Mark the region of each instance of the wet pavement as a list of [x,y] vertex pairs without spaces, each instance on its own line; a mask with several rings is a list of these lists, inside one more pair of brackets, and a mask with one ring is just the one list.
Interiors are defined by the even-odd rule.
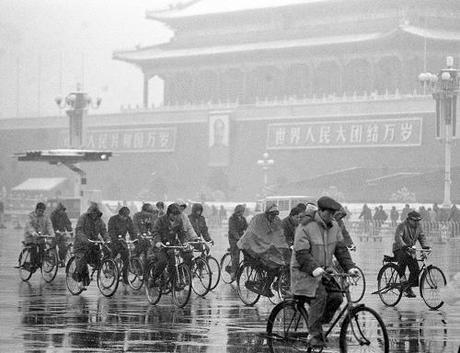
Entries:
[[[113,298],[105,298],[100,294],[94,281],[80,296],[71,296],[65,286],[64,269],[60,269],[56,278],[51,284],[46,284],[37,271],[28,282],[22,282],[14,268],[21,246],[22,230],[10,229],[0,230],[2,246],[0,250],[0,352],[164,352],[215,353],[271,352],[263,336],[267,318],[273,305],[265,298],[253,307],[246,307],[239,299],[234,286],[222,283],[203,299],[192,293],[190,303],[182,309],[173,306],[170,295],[164,296],[156,306],[149,305],[143,290],[136,292],[122,284]],[[439,311],[430,311],[418,294],[414,299],[403,298],[396,307],[385,307],[377,296],[370,293],[376,289],[376,277],[384,253],[388,254],[391,247],[391,235],[387,234],[381,239],[355,235],[358,251],[351,255],[366,274],[367,288],[363,302],[380,313],[388,329],[391,344],[390,352],[457,352],[460,342],[460,301],[453,305],[445,304]],[[433,256],[429,259],[449,276],[460,271],[460,240],[451,240],[444,243],[433,243]],[[223,231],[214,230],[214,238],[217,244],[211,251],[219,261],[227,246]],[[332,344],[324,352],[339,352],[339,346]]]

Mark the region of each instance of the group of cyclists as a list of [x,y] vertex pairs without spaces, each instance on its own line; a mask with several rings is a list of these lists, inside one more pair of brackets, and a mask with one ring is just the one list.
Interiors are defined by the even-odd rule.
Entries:
[[[228,240],[232,263],[225,270],[235,279],[240,263],[240,253],[243,252],[245,261],[249,259],[258,263],[268,274],[265,284],[245,283],[248,288],[268,297],[273,296],[270,287],[279,266],[290,266],[290,294],[310,307],[308,322],[310,345],[320,347],[325,345],[322,326],[330,321],[342,302],[342,295],[331,289],[333,285],[324,275],[332,265],[333,257],[337,260],[344,271],[351,275],[359,275],[349,251],[354,245],[342,218],[347,214],[340,203],[327,196],[323,196],[315,203],[300,203],[292,209],[287,217],[281,221],[276,203],[267,206],[265,211],[254,216],[248,224],[244,216],[245,204],[237,205],[228,221]],[[175,257],[165,245],[186,245],[200,240],[213,243],[203,214],[203,206],[198,203],[192,205],[190,215],[184,214],[187,204],[181,199],[166,207],[161,201],[154,206],[149,203],[143,204],[142,209],[131,217],[129,207],[121,207],[116,214],[109,219],[107,226],[101,217],[102,213],[96,203],[91,203],[86,213],[80,216],[76,225],[73,251],[76,261],[76,269],[72,277],[84,290],[89,283],[88,264],[99,257],[100,248],[90,241],[105,240],[109,245],[113,256],[120,254],[123,264],[123,281],[127,281],[127,263],[129,254],[124,237],[136,240],[134,252],[139,258],[155,262],[154,276],[160,276],[167,266],[174,267]],[[398,225],[395,234],[393,250],[399,266],[400,277],[404,279],[404,291],[407,297],[415,297],[411,288],[418,285],[418,264],[413,255],[413,247],[418,240],[424,249],[428,249],[425,236],[419,224],[421,217],[417,211],[411,211],[404,222]],[[44,244],[39,235],[69,234],[72,228],[63,205],[59,204],[48,218],[45,203],[39,202],[29,216],[25,229],[25,245],[33,245],[30,267],[37,266]],[[64,260],[67,240],[65,236],[56,236],[55,240],[60,250],[59,258]],[[181,251],[182,260],[190,266],[193,248],[189,247]],[[406,265],[410,272],[409,280],[405,280]],[[151,234],[151,239],[146,240],[144,234]]]

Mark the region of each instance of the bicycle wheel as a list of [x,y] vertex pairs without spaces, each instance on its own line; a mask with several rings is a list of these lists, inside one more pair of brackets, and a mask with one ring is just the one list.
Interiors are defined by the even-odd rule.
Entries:
[[271,302],[275,305],[283,301],[286,296],[289,292],[290,288],[290,276],[289,269],[282,268],[279,273],[275,280],[272,282],[271,289],[275,294],[275,296],[269,298],[270,302]]
[[229,252],[225,253],[221,259],[220,264],[221,273],[221,277],[224,283],[228,284],[232,282],[231,274],[232,262],[231,256]]
[[76,259],[73,255],[73,257],[71,257],[67,263],[66,268],[66,285],[69,291],[72,295],[78,295],[82,292],[82,288],[79,284],[79,282],[74,279],[74,274],[76,270]]
[[73,245],[74,244],[70,243],[68,244],[67,245],[67,250],[66,255],[64,261],[64,262],[66,266],[68,262],[73,256]]
[[161,283],[161,279],[156,279],[154,276],[154,267],[155,267],[153,262],[149,263],[145,272],[145,289],[147,298],[150,304],[154,305],[158,303],[162,295]]
[[142,263],[139,258],[135,257],[131,257],[129,260],[128,269],[128,283],[130,287],[134,290],[138,290],[142,287],[143,283],[143,268]]
[[174,275],[172,283],[172,295],[173,301],[175,305],[181,308],[185,306],[188,302],[191,294],[192,288],[192,281],[191,272],[189,268],[186,264],[183,263],[178,266],[177,271]]
[[430,309],[435,310],[439,309],[444,303],[441,297],[440,292],[447,284],[446,278],[442,270],[435,266],[430,265],[422,274],[420,281],[420,294],[426,304]]
[[401,286],[400,281],[400,277],[398,271],[398,265],[394,263],[386,263],[380,270],[377,277],[378,287],[378,292],[379,296],[383,303],[387,306],[395,306],[400,300],[402,296]]
[[243,263],[240,267],[237,274],[237,291],[239,296],[243,303],[250,306],[255,304],[260,298],[260,294],[257,293],[248,288],[257,283],[262,284],[263,282],[261,277],[262,277],[258,270],[254,268],[248,263]]
[[340,344],[340,350],[342,353],[347,352],[359,352],[368,351],[389,353],[389,340],[385,324],[377,312],[370,308],[363,306],[358,306],[353,308],[350,314],[346,316],[341,326],[340,336],[339,340]]
[[32,274],[36,271],[32,268],[31,257],[31,249],[28,247],[24,247],[21,251],[19,255],[18,260],[19,275],[22,281],[27,281],[31,278]]
[[193,260],[191,269],[192,275],[192,288],[195,293],[199,296],[203,297],[209,292],[211,284],[211,271],[207,262],[203,258],[199,257]]
[[52,248],[48,249],[45,249],[43,255],[41,269],[41,273],[44,280],[48,283],[52,282],[56,276],[58,269],[58,257],[56,249]]
[[119,280],[120,274],[117,265],[111,258],[106,258],[101,261],[101,265],[97,272],[97,284],[100,291],[103,295],[107,297],[111,297],[116,291],[118,287]]
[[304,351],[306,347],[308,334],[307,321],[308,316],[304,307],[299,305],[297,301],[293,300],[284,300],[273,308],[268,318],[266,329],[267,338],[267,342],[272,352],[285,352],[290,348],[295,351]]
[[221,275],[221,271],[219,263],[215,257],[211,256],[207,256],[206,260],[207,260],[209,267],[211,271],[211,283],[210,290],[212,290],[216,288],[220,280]]
[[364,296],[366,288],[366,283],[365,276],[363,272],[360,267],[355,267],[359,272],[359,276],[355,277],[347,277],[347,280],[349,284],[349,289],[352,303],[358,303]]

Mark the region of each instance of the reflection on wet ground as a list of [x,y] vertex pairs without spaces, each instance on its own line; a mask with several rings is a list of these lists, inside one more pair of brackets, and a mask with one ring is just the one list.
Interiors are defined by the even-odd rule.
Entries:
[[[149,305],[143,291],[137,293],[121,285],[114,298],[106,298],[100,295],[94,283],[81,296],[72,296],[66,291],[63,268],[59,270],[58,276],[53,283],[47,284],[41,279],[39,273],[34,274],[28,283],[20,281],[17,270],[13,269],[20,247],[21,231],[1,230],[0,234],[3,246],[0,252],[0,278],[2,285],[0,291],[0,352],[194,352],[219,353],[270,352],[263,334],[265,330],[266,320],[273,306],[266,298],[252,308],[242,305],[233,286],[222,283],[203,299],[192,294],[191,302],[184,309],[178,309],[172,304],[170,296],[165,296],[156,307]],[[414,299],[403,298],[397,307],[385,307],[376,296],[370,294],[376,287],[376,274],[381,265],[382,253],[389,253],[391,238],[376,241],[364,237],[357,242],[358,250],[354,257],[356,261],[366,272],[368,287],[364,302],[379,312],[387,326],[391,342],[390,352],[456,352],[460,343],[460,302],[453,306],[446,305],[438,311],[429,311],[419,296]],[[434,255],[431,260],[450,275],[460,271],[460,242],[434,244]],[[213,249],[214,255],[220,259],[226,248],[225,238],[221,236],[223,241]],[[339,352],[335,331],[329,347],[325,352]]]

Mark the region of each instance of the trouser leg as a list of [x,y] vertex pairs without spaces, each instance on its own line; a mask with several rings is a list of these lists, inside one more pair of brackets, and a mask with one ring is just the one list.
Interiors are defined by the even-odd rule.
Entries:
[[229,239],[230,251],[232,262],[231,270],[233,274],[237,274],[236,273],[239,267],[240,257],[240,250],[237,245],[237,240]]

